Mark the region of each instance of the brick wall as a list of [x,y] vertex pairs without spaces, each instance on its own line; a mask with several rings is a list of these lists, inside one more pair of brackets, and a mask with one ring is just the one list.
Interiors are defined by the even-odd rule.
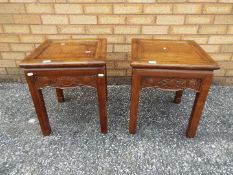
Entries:
[[66,39],[106,37],[108,40],[108,76],[131,76],[131,71],[129,65],[131,44],[131,39],[135,37],[140,38],[188,39],[194,40],[198,43],[221,65],[221,69],[215,72],[215,80],[223,82],[232,82],[233,72],[233,0],[0,0],[0,79],[14,80],[18,81],[22,81],[22,72],[17,66],[20,60],[28,54],[40,43],[47,38],[52,39]]

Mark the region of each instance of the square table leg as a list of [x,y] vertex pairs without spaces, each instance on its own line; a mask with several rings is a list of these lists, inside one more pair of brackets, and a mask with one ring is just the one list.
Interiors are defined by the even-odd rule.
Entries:
[[56,93],[58,101],[59,102],[64,102],[65,101],[64,98],[63,89],[57,88],[56,89]]
[[129,131],[131,134],[135,134],[136,133],[137,121],[137,117],[139,101],[140,89],[140,76],[136,74],[133,74],[132,77],[131,91],[130,114],[129,127]]
[[180,103],[182,98],[183,90],[178,90],[180,91],[176,91],[176,94],[174,99],[174,103],[180,104],[178,103]]
[[186,136],[189,138],[194,138],[196,134],[196,129],[197,131],[198,126],[202,113],[203,107],[204,109],[205,102],[207,98],[209,89],[211,85],[212,81],[212,75],[208,76],[203,80],[203,81],[199,92],[196,93],[196,95],[194,103],[191,114],[189,121],[188,127],[186,132]]
[[100,122],[101,132],[103,133],[107,133],[107,116],[106,107],[107,93],[106,78],[106,74],[105,77],[102,77],[98,76],[97,79],[97,88],[99,107],[99,112]]
[[29,88],[31,95],[35,108],[39,122],[43,135],[46,136],[50,135],[51,131],[51,126],[50,128],[49,120],[48,118],[46,109],[43,97],[42,90],[37,88],[33,82],[33,81],[28,78],[27,79],[27,80]]

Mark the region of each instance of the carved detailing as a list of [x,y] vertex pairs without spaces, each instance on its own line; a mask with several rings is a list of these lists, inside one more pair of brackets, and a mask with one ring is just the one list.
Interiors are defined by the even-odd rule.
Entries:
[[47,87],[47,86],[59,88],[71,87],[82,86],[87,86],[96,87],[96,76],[61,76],[57,77],[51,76],[39,76],[41,77],[36,77],[35,83],[36,87],[41,88]]
[[201,80],[199,79],[194,79],[176,78],[170,78],[152,77],[142,77],[141,82],[141,86],[142,88],[149,87],[157,87],[161,89],[168,90],[182,90],[187,88],[192,89],[196,91],[199,91],[201,83]]

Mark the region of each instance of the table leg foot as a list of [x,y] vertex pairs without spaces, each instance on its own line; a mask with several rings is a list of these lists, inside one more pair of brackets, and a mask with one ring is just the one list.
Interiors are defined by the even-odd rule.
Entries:
[[140,77],[137,75],[133,74],[132,77],[131,94],[130,111],[129,129],[129,131],[130,134],[134,134],[136,133],[137,121],[137,117],[139,101],[140,87]]
[[178,104],[181,103],[182,96],[183,92],[183,90],[178,90],[180,91],[176,91],[176,94],[174,99],[174,103]]
[[63,90],[64,89],[56,88],[56,93],[58,101],[59,102],[61,102],[59,103],[66,101],[64,99],[64,95]]

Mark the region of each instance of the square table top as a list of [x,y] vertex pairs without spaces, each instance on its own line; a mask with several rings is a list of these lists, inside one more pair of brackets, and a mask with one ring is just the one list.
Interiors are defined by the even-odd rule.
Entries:
[[106,56],[107,52],[107,39],[79,39],[77,40],[47,40],[43,43],[37,48],[28,56],[20,62],[20,67],[27,68],[38,68],[38,67],[42,68],[59,67],[94,66],[98,66],[105,65]]
[[177,40],[145,39],[132,39],[132,59],[131,66],[134,68],[149,68],[172,69],[181,69],[202,70],[212,70],[219,69],[219,65],[195,42],[190,40]]

